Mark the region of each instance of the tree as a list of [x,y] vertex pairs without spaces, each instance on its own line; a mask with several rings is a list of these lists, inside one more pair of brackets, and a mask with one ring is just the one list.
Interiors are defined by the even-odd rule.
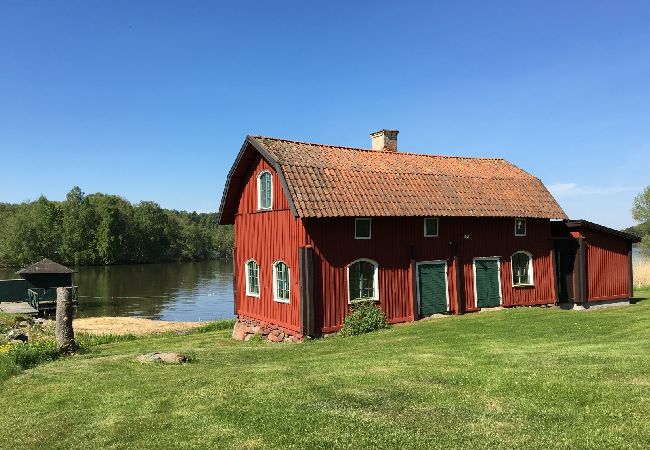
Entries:
[[650,251],[650,186],[647,186],[644,191],[639,194],[635,197],[632,212],[633,218],[640,223],[639,230],[642,236],[642,246],[646,251]]

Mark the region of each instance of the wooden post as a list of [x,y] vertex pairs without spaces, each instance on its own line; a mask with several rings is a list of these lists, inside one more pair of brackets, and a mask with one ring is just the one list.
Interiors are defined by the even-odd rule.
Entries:
[[57,287],[56,320],[56,326],[55,333],[58,347],[60,352],[70,353],[75,352],[76,346],[72,322],[73,318],[72,287]]
[[628,253],[628,295],[631,302],[634,302],[634,291],[633,268],[633,249],[632,242],[629,242]]
[[300,306],[301,332],[304,336],[308,336],[312,337],[316,336],[315,321],[315,310],[313,290],[313,250],[311,246],[305,246],[298,249],[299,254],[300,276]]

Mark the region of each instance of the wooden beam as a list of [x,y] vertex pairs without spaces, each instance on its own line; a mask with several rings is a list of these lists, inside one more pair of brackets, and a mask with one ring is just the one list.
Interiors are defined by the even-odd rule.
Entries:
[[315,324],[315,309],[313,293],[313,250],[311,246],[307,246],[298,248],[299,255],[300,277],[300,309],[301,333],[305,336],[313,337],[316,335]]
[[634,297],[633,270],[633,243],[629,241],[628,246],[628,295],[630,300],[632,301]]

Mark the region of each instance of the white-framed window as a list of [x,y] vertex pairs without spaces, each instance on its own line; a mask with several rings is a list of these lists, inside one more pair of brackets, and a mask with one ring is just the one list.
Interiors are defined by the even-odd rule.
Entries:
[[245,262],[246,284],[246,295],[260,298],[259,266],[254,259],[250,259]]
[[272,207],[273,196],[272,187],[272,177],[271,173],[267,170],[263,170],[258,174],[257,179],[258,205],[258,210],[270,210]]
[[511,269],[513,286],[534,286],[533,271],[533,259],[531,253],[524,251],[516,251],[511,258]]
[[273,265],[274,298],[275,302],[289,303],[290,299],[290,277],[289,268],[285,262],[281,261],[276,261]]
[[439,229],[439,218],[424,218],[424,237],[438,237]]
[[526,236],[527,227],[526,226],[526,219],[524,218],[516,218],[514,223],[515,229],[515,236]]
[[378,263],[372,260],[363,258],[352,262],[347,267],[348,291],[348,303],[354,303],[359,301],[370,300],[379,301],[378,276]]
[[372,220],[369,218],[355,218],[355,239],[371,239]]

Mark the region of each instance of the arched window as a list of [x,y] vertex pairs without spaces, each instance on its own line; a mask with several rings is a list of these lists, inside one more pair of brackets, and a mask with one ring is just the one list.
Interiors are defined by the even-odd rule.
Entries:
[[348,302],[352,303],[365,300],[379,300],[378,281],[378,264],[374,261],[367,259],[360,259],[351,263],[348,267]]
[[518,251],[511,256],[511,263],[513,286],[531,286],[534,284],[533,279],[533,272],[532,255],[525,251]]
[[256,297],[260,297],[259,269],[257,262],[253,258],[245,262],[246,278],[246,295]]
[[272,208],[272,176],[270,172],[265,170],[258,174],[257,180],[258,194],[258,210],[267,210]]
[[278,302],[289,303],[290,299],[290,275],[288,266],[282,261],[277,261],[273,264],[274,284],[274,300]]

